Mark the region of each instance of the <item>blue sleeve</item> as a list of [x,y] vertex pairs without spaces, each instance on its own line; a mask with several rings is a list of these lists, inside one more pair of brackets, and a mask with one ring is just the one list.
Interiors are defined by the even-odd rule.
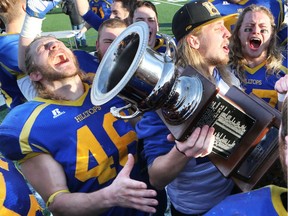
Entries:
[[73,50],[73,52],[77,59],[79,64],[80,69],[87,73],[93,72],[91,73],[96,73],[97,70],[99,65],[99,59],[94,56],[90,54],[83,50]]
[[23,73],[18,67],[18,49],[19,39],[20,35],[18,34],[2,34],[4,35],[0,35],[0,61],[2,66],[3,64],[5,69],[11,71],[18,73],[16,74]]
[[105,20],[109,18],[110,17],[105,17],[102,19],[96,14],[91,10],[88,10],[88,12],[82,16],[83,19],[96,30],[98,31],[98,30],[100,26],[103,22]]
[[170,132],[166,126],[156,112],[146,112],[141,119],[137,124],[136,127],[136,131],[139,139],[143,139],[143,152],[142,152],[144,157],[147,161],[147,165],[150,165],[154,160],[156,158],[161,155],[163,155],[167,153],[171,150],[175,143],[174,142],[170,142],[167,140],[167,136]]

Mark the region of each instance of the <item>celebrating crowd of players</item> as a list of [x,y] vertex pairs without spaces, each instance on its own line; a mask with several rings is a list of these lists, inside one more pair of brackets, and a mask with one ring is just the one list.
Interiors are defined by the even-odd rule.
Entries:
[[[91,102],[90,95],[94,74],[102,58],[113,40],[131,24],[142,20],[149,26],[149,37],[148,46],[160,53],[166,52],[166,42],[159,32],[159,24],[157,10],[154,4],[149,1],[115,0],[115,2],[75,0],[78,11],[87,24],[78,37],[91,26],[99,32],[96,42],[96,55],[91,55],[82,50],[71,50],[53,36],[40,37],[43,20],[48,12],[61,2],[60,0],[47,1],[35,0],[2,0],[0,4],[0,16],[5,24],[5,31],[0,37],[0,74],[1,90],[6,100],[6,105],[10,110],[0,126],[0,180],[1,194],[0,215],[44,215],[47,208],[53,215],[134,215],[167,215],[167,197],[169,197],[170,214],[174,216],[197,215],[232,215],[236,212],[248,215],[287,215],[287,204],[285,205],[285,193],[287,201],[287,188],[272,185],[255,191],[252,204],[243,207],[237,201],[241,200],[245,203],[250,194],[241,193],[232,180],[223,176],[207,156],[212,151],[214,140],[214,128],[207,125],[196,128],[185,141],[174,140],[166,126],[154,111],[145,113],[135,126],[126,121],[114,118],[110,111],[111,106],[123,106],[124,101],[117,97],[102,106],[96,106]],[[222,1],[192,0],[179,9],[171,18],[173,35],[177,46],[178,56],[175,63],[178,68],[184,68],[191,65],[219,87],[221,94],[225,94],[231,85],[237,86],[248,94],[252,92],[276,109],[283,110],[282,126],[280,132],[280,156],[284,172],[287,177],[287,100],[286,93],[288,89],[287,60],[287,25],[284,21],[285,1]],[[40,194],[47,206],[40,205],[28,186],[27,182]],[[143,150],[140,155],[138,150],[140,143]]]

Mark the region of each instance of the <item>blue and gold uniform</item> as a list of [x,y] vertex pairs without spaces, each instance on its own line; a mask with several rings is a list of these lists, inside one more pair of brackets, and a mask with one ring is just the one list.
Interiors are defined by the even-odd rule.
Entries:
[[[222,16],[224,16],[235,13],[241,13],[247,5],[255,4],[264,6],[270,10],[274,17],[280,43],[284,46],[287,46],[287,25],[283,22],[285,17],[284,7],[285,3],[284,0],[241,0],[240,2],[236,3],[229,3],[229,1],[217,0],[209,0],[218,9]],[[231,25],[230,29],[234,29],[233,28],[234,23],[233,22],[229,24]]]
[[[42,153],[50,154],[56,161],[62,165],[67,179],[67,185],[70,192],[91,192],[99,190],[110,185],[127,161],[128,152],[136,156],[137,148],[137,139],[136,134],[130,123],[125,121],[116,119],[110,112],[110,106],[123,106],[124,102],[120,98],[115,98],[103,106],[96,106],[91,103],[90,94],[90,86],[84,83],[85,92],[77,101],[60,101],[46,100],[39,98],[16,107],[6,117],[0,127],[0,151],[8,158],[22,162],[28,157]],[[124,216],[131,215],[136,216],[145,215],[145,213],[132,209],[114,207],[102,215],[111,215]],[[136,165],[131,174],[131,178],[139,180],[140,171]]]
[[42,216],[42,210],[36,199],[34,195],[30,190],[23,176],[17,169],[12,161],[6,159],[0,155],[0,215],[19,216]]
[[266,72],[265,62],[262,63],[254,68],[250,68],[247,66],[245,66],[245,71],[246,83],[243,83],[243,86],[242,86],[247,94],[253,93],[257,96],[261,98],[272,106],[272,107],[277,108],[278,99],[277,95],[277,91],[274,88],[276,81],[283,76],[288,73],[287,65],[286,64],[284,60],[284,65],[283,63],[280,73],[268,75]]
[[270,185],[265,187],[255,190],[249,192],[232,195],[227,197],[222,201],[210,210],[205,216],[221,216],[242,215],[265,216],[283,216],[288,214],[288,213],[283,204],[281,200],[281,194],[286,194],[286,199],[288,191],[287,188],[282,188],[274,185]]
[[110,17],[111,11],[111,4],[114,2],[111,0],[90,0],[89,3],[90,9],[101,18],[104,19],[102,18],[108,19]]
[[13,108],[18,105],[26,101],[25,97],[24,97],[19,88],[17,83],[17,79],[19,79],[26,75],[18,68],[18,48],[19,34],[1,34],[0,37],[0,76],[1,90],[6,100],[6,104],[9,108]]
[[80,69],[90,76],[94,76],[97,70],[100,63],[99,59],[93,55],[90,54],[83,50],[73,50],[73,54],[75,55],[77,60],[79,64]]
[[90,10],[88,10],[88,12],[82,16],[84,20],[96,30],[98,31],[98,30],[100,26],[104,21],[110,17],[111,11],[111,5],[113,1],[111,0],[90,0],[89,2]]

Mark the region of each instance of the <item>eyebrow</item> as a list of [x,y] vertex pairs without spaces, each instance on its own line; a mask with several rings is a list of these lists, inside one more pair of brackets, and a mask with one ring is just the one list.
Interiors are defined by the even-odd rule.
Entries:
[[37,52],[39,52],[43,45],[45,47],[48,43],[53,42],[61,43],[62,42],[56,39],[52,38],[51,39],[53,40],[47,40],[41,41],[37,48],[36,49]]
[[243,24],[248,25],[264,25],[268,26],[271,25],[266,23],[266,22],[257,23],[253,21],[251,21]]
[[110,42],[111,42],[115,40],[115,39],[108,38],[104,38],[103,41],[103,42],[107,42],[105,43]]
[[38,53],[39,53],[41,48],[43,48],[41,47],[46,45],[42,42],[37,46],[36,51]]
[[142,19],[147,19],[152,20],[150,19],[156,20],[156,17],[155,16],[151,16],[145,17],[141,16],[139,17],[135,17],[135,20]]

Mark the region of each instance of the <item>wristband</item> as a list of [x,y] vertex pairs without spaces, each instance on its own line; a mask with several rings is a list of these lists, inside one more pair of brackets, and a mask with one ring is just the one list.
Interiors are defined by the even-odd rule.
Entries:
[[26,14],[24,22],[22,28],[21,32],[21,36],[27,38],[32,38],[32,39],[36,38],[36,37],[41,35],[41,32],[43,19],[36,18],[31,16],[27,14]]
[[283,102],[285,98],[286,94],[284,93],[277,93],[278,97],[278,102]]
[[48,199],[47,203],[46,204],[47,207],[49,207],[49,206],[54,200],[57,195],[61,193],[70,193],[69,190],[65,189],[63,190],[61,190],[57,191],[51,195]]
[[177,147],[177,144],[175,144],[176,150],[185,156],[187,155]]

